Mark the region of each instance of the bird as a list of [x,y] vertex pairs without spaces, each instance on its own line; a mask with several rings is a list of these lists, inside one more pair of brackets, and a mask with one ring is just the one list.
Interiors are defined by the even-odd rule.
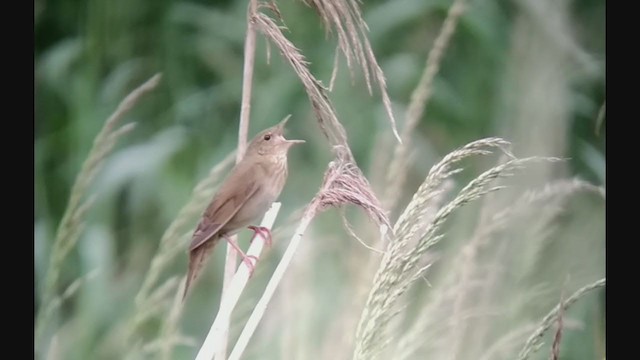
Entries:
[[287,156],[290,148],[296,144],[304,143],[304,140],[287,140],[284,136],[284,127],[291,116],[287,117],[276,125],[260,132],[250,142],[243,158],[236,165],[224,181],[204,212],[195,230],[188,250],[189,254],[188,272],[183,297],[183,302],[191,286],[197,278],[214,247],[222,237],[226,239],[240,254],[252,273],[255,266],[252,260],[257,261],[254,256],[246,256],[231,237],[245,226],[257,233],[261,233],[269,245],[271,241],[271,235],[268,229],[263,227],[248,226],[263,216],[283,190],[288,174]]

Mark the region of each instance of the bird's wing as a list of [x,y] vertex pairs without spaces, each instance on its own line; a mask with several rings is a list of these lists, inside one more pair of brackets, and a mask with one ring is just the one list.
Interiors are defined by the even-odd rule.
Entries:
[[192,251],[200,246],[218,232],[225,224],[229,222],[240,209],[259,189],[257,181],[250,181],[251,178],[256,178],[247,175],[251,168],[244,168],[234,172],[224,183],[205,212],[193,235],[189,251]]

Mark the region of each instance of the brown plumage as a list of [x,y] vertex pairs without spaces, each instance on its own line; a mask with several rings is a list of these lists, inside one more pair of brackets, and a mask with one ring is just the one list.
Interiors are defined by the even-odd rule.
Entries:
[[244,261],[248,261],[253,266],[250,260],[232,241],[230,236],[262,217],[281,192],[286,181],[287,175],[287,152],[293,144],[305,142],[301,140],[286,140],[283,135],[288,116],[279,124],[263,131],[256,135],[248,145],[244,158],[238,163],[224,182],[205,211],[192,237],[192,241],[189,250],[189,269],[183,299],[187,295],[189,287],[196,279],[204,265],[206,259],[220,238],[225,238],[240,252]]

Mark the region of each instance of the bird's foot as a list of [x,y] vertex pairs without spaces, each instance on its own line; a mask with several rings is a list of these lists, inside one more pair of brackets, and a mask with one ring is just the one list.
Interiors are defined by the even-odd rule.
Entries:
[[247,255],[243,253],[242,255],[243,257],[243,261],[249,270],[249,277],[252,277],[253,274],[258,261],[257,257],[253,255]]
[[[256,235],[258,234],[262,236],[265,241],[266,245],[270,247],[272,244],[272,238],[270,230],[268,228],[259,226],[248,226],[248,228],[254,231]],[[253,238],[250,240],[253,241]]]
[[226,239],[231,246],[239,253],[243,260],[243,261],[248,268],[249,270],[249,277],[251,277],[252,276],[258,261],[257,257],[253,255],[246,255],[239,247],[230,237],[226,236],[225,237]]

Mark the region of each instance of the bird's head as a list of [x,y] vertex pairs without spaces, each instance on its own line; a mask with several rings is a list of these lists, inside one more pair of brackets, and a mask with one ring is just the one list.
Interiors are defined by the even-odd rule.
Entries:
[[278,124],[259,133],[252,139],[248,146],[246,154],[252,156],[274,156],[278,158],[285,157],[289,148],[295,144],[304,143],[304,140],[289,140],[284,137],[284,127],[290,116],[288,116]]

